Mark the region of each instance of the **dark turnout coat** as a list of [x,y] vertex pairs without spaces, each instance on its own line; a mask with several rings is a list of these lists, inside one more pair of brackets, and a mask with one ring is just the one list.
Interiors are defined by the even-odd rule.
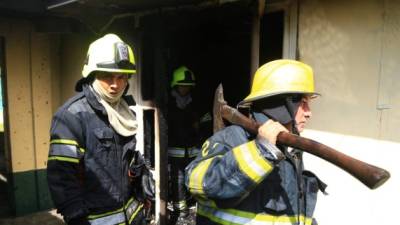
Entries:
[[49,187],[55,206],[67,222],[75,218],[86,217],[91,224],[123,224],[127,221],[131,224],[137,224],[142,221],[142,210],[143,204],[135,197],[134,185],[128,178],[128,167],[134,153],[136,144],[134,136],[124,137],[115,132],[108,121],[107,114],[104,108],[97,100],[95,95],[88,86],[84,86],[83,91],[70,99],[57,111],[53,118],[51,128],[51,138],[47,170]]
[[311,172],[303,170],[301,156],[296,158],[295,153],[289,153],[284,146],[280,146],[280,151],[276,146],[269,143],[264,139],[254,137],[239,126],[230,126],[216,133],[204,143],[200,154],[186,169],[186,185],[190,191],[198,200],[197,219],[197,224],[264,224],[282,225],[305,224],[311,225],[315,222],[312,217],[316,203],[318,190],[323,189],[325,185]]

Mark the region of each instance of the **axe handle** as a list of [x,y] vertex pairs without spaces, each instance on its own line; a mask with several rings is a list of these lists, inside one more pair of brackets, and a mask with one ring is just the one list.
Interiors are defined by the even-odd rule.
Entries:
[[[321,158],[335,165],[344,170],[356,178],[365,185],[371,189],[376,189],[384,183],[390,178],[390,173],[383,169],[366,163],[346,155],[332,148],[313,140],[284,132],[280,132],[277,138],[277,141],[282,144],[304,151]],[[238,110],[227,105],[224,105],[220,107],[222,117],[233,124],[240,125],[251,133],[257,134],[260,124],[240,113]]]

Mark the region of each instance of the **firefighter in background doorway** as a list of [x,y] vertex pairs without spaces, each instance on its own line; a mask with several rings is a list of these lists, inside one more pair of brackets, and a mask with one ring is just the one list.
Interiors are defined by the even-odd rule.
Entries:
[[108,34],[93,42],[88,49],[86,61],[82,71],[83,78],[77,82],[76,87],[77,94],[61,106],[53,117],[50,134],[50,146],[47,171],[49,189],[58,212],[62,215],[67,224],[74,225],[102,224],[101,225],[128,224],[142,225],[145,221],[143,210],[143,202],[146,197],[143,188],[148,182],[149,175],[141,155],[136,149],[136,142],[137,122],[135,113],[128,107],[134,103],[133,98],[125,95],[128,87],[128,79],[136,73],[135,61],[132,49],[115,34]]
[[173,78],[171,84],[171,92],[168,104],[168,153],[170,169],[170,176],[171,190],[168,191],[172,196],[172,201],[174,210],[170,223],[183,224],[187,223],[190,219],[188,205],[187,201],[189,197],[189,195],[184,183],[185,168],[197,155],[199,151],[198,144],[198,120],[192,98],[191,91],[195,84],[195,78],[193,72],[183,65],[173,72]]
[[241,127],[236,125],[229,126],[211,136],[203,145],[201,153],[186,169],[186,185],[198,201],[197,214],[197,225],[226,224],[278,224],[283,225],[316,224],[313,216],[318,190],[324,191],[326,185],[321,182],[312,172],[304,170],[301,151],[276,143],[277,135],[281,132],[289,132],[298,134],[304,130],[305,125],[311,116],[310,101],[317,95],[314,91],[313,72],[311,67],[301,62],[293,60],[275,60],[260,67],[255,74],[250,94],[238,105],[248,107],[252,118],[261,125],[258,130],[258,135],[252,135]]

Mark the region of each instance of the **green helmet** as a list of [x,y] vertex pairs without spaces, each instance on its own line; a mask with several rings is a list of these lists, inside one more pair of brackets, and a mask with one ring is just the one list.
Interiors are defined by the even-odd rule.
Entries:
[[113,34],[108,34],[90,44],[87,54],[87,56],[82,72],[82,76],[85,78],[89,76],[92,72],[97,71],[111,72],[132,74],[136,74],[136,68],[134,55],[132,50],[130,46],[123,42],[117,35]]
[[195,84],[195,77],[192,71],[190,71],[187,67],[183,66],[182,66],[173,71],[173,78],[171,82],[171,86],[172,88],[177,85],[192,86],[196,85]]

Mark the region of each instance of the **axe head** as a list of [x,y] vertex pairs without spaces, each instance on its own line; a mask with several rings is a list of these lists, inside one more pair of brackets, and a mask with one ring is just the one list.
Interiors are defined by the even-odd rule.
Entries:
[[221,110],[224,105],[227,105],[227,103],[224,99],[223,91],[223,87],[221,83],[220,83],[217,88],[215,92],[214,98],[213,111],[213,132],[215,133],[224,128],[225,126],[222,115]]

